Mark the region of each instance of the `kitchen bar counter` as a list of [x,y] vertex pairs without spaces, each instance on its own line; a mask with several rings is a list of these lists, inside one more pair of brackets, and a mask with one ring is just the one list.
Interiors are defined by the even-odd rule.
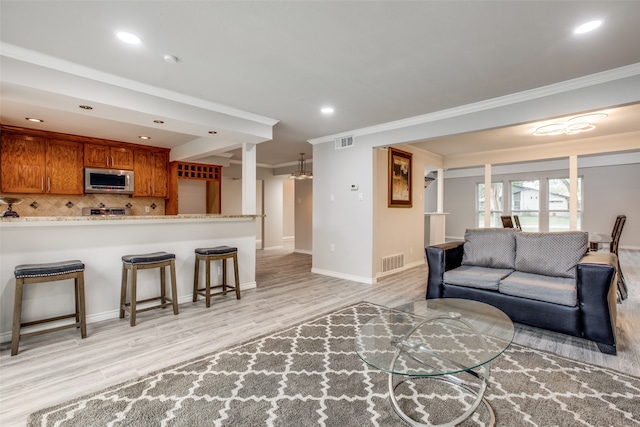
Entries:
[[66,216],[34,217],[0,218],[0,227],[24,226],[25,223],[43,223],[62,222],[66,223],[71,222],[76,222],[80,223],[90,221],[102,222],[109,221],[142,221],[147,222],[170,221],[201,220],[209,220],[214,221],[218,220],[239,219],[247,219],[252,220],[259,217],[263,217],[265,215],[234,215],[212,214],[182,214],[180,215],[140,215],[134,216],[130,215],[90,216]]
[[[78,259],[85,263],[85,283],[87,318],[88,323],[118,317],[120,286],[123,255],[164,251],[176,254],[177,284],[180,303],[191,303],[195,255],[194,248],[224,245],[238,247],[241,290],[255,288],[256,219],[262,215],[194,215],[169,216],[131,216],[25,217],[0,219],[0,339],[3,343],[10,340],[15,282],[13,271],[16,265],[30,263],[42,263]],[[73,287],[64,281],[31,285],[26,289],[23,308],[23,321],[66,313],[73,304]],[[155,296],[159,289],[159,273],[156,269],[138,272],[139,299]],[[213,268],[212,283],[218,283],[217,268]],[[204,268],[200,268],[202,284],[204,279]],[[236,298],[232,293],[225,298]],[[200,305],[205,309],[204,302],[199,300]]]

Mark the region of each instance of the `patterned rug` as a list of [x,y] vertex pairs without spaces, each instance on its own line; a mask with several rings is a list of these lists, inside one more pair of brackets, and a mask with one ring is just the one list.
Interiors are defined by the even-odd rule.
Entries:
[[[363,363],[354,351],[354,341],[358,328],[386,309],[370,303],[358,303],[272,334],[258,338],[211,355],[204,356],[69,402],[31,414],[28,426],[387,426],[404,426],[404,422],[393,411],[388,396],[387,375]],[[513,344],[492,364],[490,387],[485,395],[495,412],[498,426],[640,426],[640,378],[564,358],[544,352]],[[446,408],[465,407],[465,397],[434,380],[416,380],[414,384],[404,383],[397,390],[401,406],[414,416],[433,422],[439,410],[429,413],[415,404]],[[485,426],[490,418],[482,405],[462,426]]]

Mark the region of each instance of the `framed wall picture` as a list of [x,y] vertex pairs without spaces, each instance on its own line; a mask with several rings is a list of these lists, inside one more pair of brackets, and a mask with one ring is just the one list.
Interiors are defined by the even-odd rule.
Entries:
[[388,153],[388,163],[389,167],[388,176],[388,207],[412,207],[412,153],[403,151],[390,147]]

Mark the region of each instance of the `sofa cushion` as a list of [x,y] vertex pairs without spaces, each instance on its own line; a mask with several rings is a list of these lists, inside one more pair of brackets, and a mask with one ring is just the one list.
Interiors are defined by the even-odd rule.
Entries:
[[515,270],[522,272],[564,278],[576,278],[576,266],[588,249],[588,233],[576,231],[570,232],[537,232],[533,233],[521,232],[515,235],[516,248],[515,265]]
[[515,236],[518,232],[517,229],[491,228],[487,229],[467,229],[465,233],[465,239],[462,265],[470,265],[490,268],[511,269],[515,269],[515,253],[516,249]]
[[510,269],[499,269],[465,265],[448,271],[443,274],[443,279],[444,283],[491,290],[498,290],[498,286],[501,280],[514,271]]
[[552,277],[516,271],[502,280],[499,285],[499,292],[503,294],[543,301],[573,307],[577,305],[577,296],[576,283],[575,279],[568,278]]

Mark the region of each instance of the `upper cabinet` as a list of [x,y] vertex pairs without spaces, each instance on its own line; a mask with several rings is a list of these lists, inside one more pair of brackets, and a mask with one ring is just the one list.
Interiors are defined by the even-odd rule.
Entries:
[[122,146],[115,146],[90,143],[86,143],[84,149],[84,167],[92,167],[116,169],[133,170],[134,166],[134,162],[133,149]]
[[2,139],[1,162],[1,189],[3,193],[41,193],[67,195],[83,195],[83,143],[58,139],[49,139],[42,137],[3,132]]
[[1,125],[0,153],[1,157],[0,192],[11,194],[27,194],[42,193],[64,195],[84,195],[84,167],[126,170],[134,170],[134,196],[155,197],[167,198],[167,192],[169,149],[160,148],[80,136]]
[[165,151],[160,151],[144,149],[134,149],[134,171],[135,175],[134,182],[134,196],[149,197],[167,197],[167,181],[168,153]]

